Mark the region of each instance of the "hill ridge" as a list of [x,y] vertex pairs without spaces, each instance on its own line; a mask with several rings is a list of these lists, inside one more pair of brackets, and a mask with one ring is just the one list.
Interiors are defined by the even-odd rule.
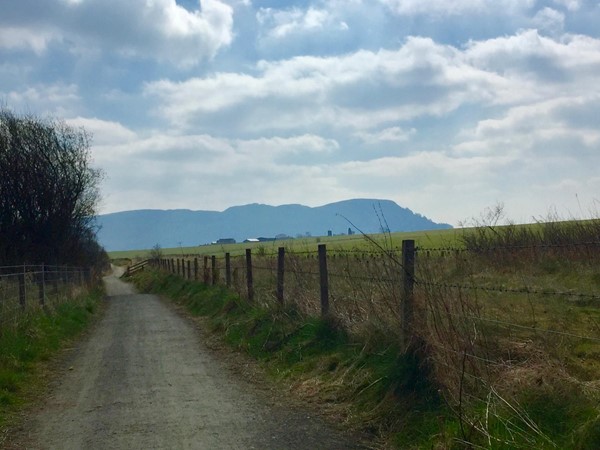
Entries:
[[300,236],[326,236],[330,230],[334,234],[346,234],[349,228],[356,231],[354,227],[366,233],[380,233],[384,222],[391,232],[402,231],[414,231],[452,228],[447,224],[434,222],[428,218],[398,205],[391,200],[362,198],[345,200],[314,207],[297,204],[271,205],[255,203],[230,207],[222,211],[179,209],[142,209],[109,213],[97,216],[99,242],[109,251],[120,250],[146,249],[158,244],[162,247],[193,246],[209,243],[222,238],[232,238],[240,242],[247,238],[272,237],[283,234],[293,237]]

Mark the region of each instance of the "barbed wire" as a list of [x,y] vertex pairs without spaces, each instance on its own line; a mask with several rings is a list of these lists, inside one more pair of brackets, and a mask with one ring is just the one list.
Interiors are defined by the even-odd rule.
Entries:
[[[65,272],[61,270],[60,272],[39,272],[39,275],[44,274],[44,280],[33,272],[16,274],[24,277],[25,284],[11,276],[0,277],[0,323],[3,327],[11,323],[18,324],[21,318],[26,316],[28,312],[36,309],[52,307],[61,303],[61,299],[68,297],[67,290],[71,286],[78,285],[83,279],[70,276],[64,279]],[[48,275],[54,274],[60,274],[54,277]],[[40,291],[40,285],[44,287]],[[73,271],[72,273],[82,273]]]
[[472,316],[471,319],[481,321],[507,326],[512,328],[516,328],[523,329],[531,331],[557,335],[573,338],[588,340],[600,343],[600,338],[590,336],[580,335],[572,333],[556,330],[535,327],[531,327],[527,326],[499,320],[495,319],[486,318],[482,317]]
[[455,289],[470,290],[488,292],[497,292],[519,294],[548,295],[546,296],[560,296],[577,297],[595,300],[600,300],[600,295],[596,294],[585,293],[569,291],[554,291],[533,289],[528,287],[515,288],[495,287],[457,284],[455,283],[440,283],[424,281],[419,279],[415,279],[415,284],[417,285],[429,287],[437,287],[451,289]]
[[[590,300],[600,300],[600,295],[598,294],[568,291],[553,291],[545,289],[542,290],[529,287],[524,287],[512,288],[500,286],[493,286],[471,285],[457,283],[429,282],[415,277],[415,284],[422,287],[433,288],[454,289],[494,293],[547,296],[579,298]],[[380,282],[393,283],[399,282],[399,280],[387,277],[377,277],[370,275],[361,276],[348,273],[339,273],[329,270],[327,275],[330,277],[374,283]],[[286,273],[293,273],[297,275],[306,275],[317,276],[321,274],[317,271],[307,271],[288,267],[283,271]],[[265,266],[253,264],[253,269],[274,272],[278,271],[276,266]],[[232,264],[231,269],[245,269],[246,265],[234,266]],[[212,267],[209,266],[205,268],[199,268],[199,273],[205,270],[211,271]],[[218,270],[225,270],[223,266],[214,268]]]
[[337,278],[342,278],[350,281],[355,280],[360,281],[364,281],[374,283],[380,282],[391,283],[395,283],[399,281],[390,278],[361,276],[346,274],[342,274],[329,272],[327,276]]
[[433,252],[458,252],[481,253],[496,251],[516,250],[535,249],[553,249],[557,248],[584,247],[591,247],[600,246],[600,241],[587,241],[585,242],[573,242],[565,243],[543,244],[536,244],[501,246],[495,246],[475,248],[455,247],[421,247],[419,246],[415,248],[415,252],[424,252],[428,251]]
[[[469,319],[475,321],[481,321],[509,327],[521,329],[529,331],[565,336],[566,337],[593,341],[600,343],[600,338],[596,337],[577,334],[564,331],[555,330],[544,328],[529,326],[487,317],[476,316],[469,314],[461,314],[455,313],[445,310],[442,314],[464,319]],[[431,312],[438,314],[441,312],[430,308],[426,308]]]
[[391,254],[401,253],[401,247],[397,247],[392,249],[378,250],[353,249],[338,249],[328,250],[328,256],[330,252],[332,255],[341,254],[355,254],[364,255],[368,254],[373,255],[380,255],[385,256]]

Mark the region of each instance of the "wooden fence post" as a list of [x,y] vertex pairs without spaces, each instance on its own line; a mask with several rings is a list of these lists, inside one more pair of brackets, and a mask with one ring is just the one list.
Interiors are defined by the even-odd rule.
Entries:
[[209,275],[208,260],[208,256],[204,256],[203,263],[203,274],[204,284],[208,285],[209,283]]
[[229,289],[231,286],[231,263],[230,254],[228,251],[225,255],[226,283],[226,285]]
[[213,286],[218,284],[218,274],[216,264],[216,257],[217,256],[213,255],[211,256],[211,260],[212,284]]
[[251,249],[246,249],[246,262],[247,282],[247,286],[248,298],[249,302],[253,302],[254,300],[253,272],[252,271],[252,260]]
[[187,279],[190,280],[191,280],[191,262],[189,259],[187,262]]
[[178,258],[176,259],[177,263],[177,270],[176,274],[179,275],[180,275],[180,259]]
[[402,318],[402,335],[404,348],[407,349],[413,336],[414,293],[415,273],[415,240],[402,240],[402,257],[403,279],[403,296],[401,316]]
[[199,270],[198,258],[196,256],[194,259],[194,280],[196,281],[198,280]]
[[283,305],[284,299],[284,269],[285,251],[285,247],[279,247],[278,250],[277,273],[277,285],[276,296],[279,303]]
[[54,295],[58,294],[59,287],[58,270],[58,266],[53,266],[52,269],[51,282],[54,294]]
[[321,316],[325,317],[329,315],[329,293],[328,278],[327,261],[326,244],[319,244],[318,249],[319,268],[320,280],[320,288],[321,310]]
[[39,274],[38,275],[38,299],[41,306],[45,306],[45,265],[42,263]]
[[173,258],[171,258],[170,261],[170,271],[173,275],[175,272],[175,266]]
[[18,274],[19,294],[19,302],[22,309],[25,309],[26,303],[26,287],[25,282],[26,284],[25,273],[25,266],[23,266],[22,269],[22,273]]

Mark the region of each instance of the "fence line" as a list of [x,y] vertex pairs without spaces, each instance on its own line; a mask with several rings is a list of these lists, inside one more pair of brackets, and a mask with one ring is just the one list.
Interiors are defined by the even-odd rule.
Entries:
[[[414,320],[423,325],[424,317],[413,317],[420,314],[441,314],[440,305],[425,307],[416,303],[427,302],[432,288],[446,292],[442,295],[463,297],[466,290],[485,295],[500,295],[512,301],[519,295],[538,297],[573,298],[589,301],[600,300],[600,293],[565,290],[533,288],[529,286],[512,287],[494,286],[476,279],[470,279],[468,284],[444,279],[443,270],[436,268],[442,275],[431,276],[426,267],[430,262],[436,263],[440,259],[430,253],[479,257],[488,252],[454,247],[436,248],[416,247],[413,241],[404,241],[402,249],[360,250],[338,250],[328,253],[325,244],[319,244],[316,251],[286,252],[285,247],[279,247],[277,253],[265,253],[263,249],[255,253],[247,249],[244,255],[233,257],[228,253],[204,258],[202,282],[214,285],[223,283],[253,302],[269,303],[273,298],[278,304],[292,301],[293,296],[306,295],[306,291],[314,289],[310,295],[316,302],[311,305],[304,305],[304,310],[323,315],[343,314],[350,324],[357,324],[359,314],[397,321],[398,331],[407,343],[416,333]],[[449,319],[475,320],[498,326],[558,335],[567,338],[587,339],[594,342],[600,341],[594,336],[575,332],[528,326],[517,320],[492,319],[463,312],[459,314],[449,307],[443,313]],[[155,262],[163,269],[188,279],[200,280],[201,269],[197,256],[193,260],[193,272],[190,259],[182,257]],[[571,245],[566,244],[501,247],[494,248],[492,253],[504,252],[508,255],[523,249],[580,249],[583,245],[598,250],[599,242],[584,242]],[[387,317],[383,306],[377,306],[378,299],[385,297],[386,289],[391,292],[384,302],[392,314],[391,319]],[[496,299],[483,306],[503,307]],[[370,259],[355,259],[351,255],[369,255]],[[457,266],[471,258],[456,259]],[[444,268],[449,262],[443,257],[440,267]],[[356,300],[352,295],[364,297],[368,302]],[[351,293],[341,293],[345,289]]]
[[0,266],[0,329],[16,324],[29,312],[37,308],[45,309],[54,307],[70,296],[73,290],[91,282],[92,274],[90,270],[78,267],[49,265],[39,265]]
[[[589,371],[586,360],[597,360],[600,353],[600,242],[502,247],[480,250],[445,247],[414,247],[414,241],[404,241],[402,248],[369,250],[329,250],[323,243],[316,248],[296,252],[280,247],[276,253],[246,249],[245,254],[233,257],[229,254],[162,259],[152,263],[170,273],[207,284],[227,286],[249,301],[261,306],[290,305],[302,314],[310,316],[333,316],[351,332],[370,331],[374,327],[400,344],[401,351],[406,351],[414,344],[424,345],[432,373],[447,399],[457,405],[466,401],[489,405],[490,395],[506,388],[506,381],[528,370],[539,370],[541,374],[565,369],[574,380]],[[194,262],[194,272],[180,270],[186,260],[189,268],[191,258]],[[565,266],[570,279],[561,277],[557,270]],[[502,394],[511,395],[510,387]]]
[[[547,290],[549,289],[536,289],[526,286],[511,288],[503,286],[497,286],[440,282],[426,280],[412,273],[408,278],[415,284],[421,287],[469,290],[488,292],[512,294],[528,294],[544,296],[574,297],[592,300],[600,300],[600,294],[586,292]],[[288,266],[284,270],[285,251],[284,247],[280,247],[277,253],[259,254],[260,261],[270,260],[276,255],[278,261],[269,266],[252,263],[253,254],[251,249],[246,249],[246,276],[249,280],[248,287],[253,284],[253,269],[277,273],[279,264],[282,268],[280,270],[290,274],[310,276],[321,276],[323,270],[299,270]],[[210,268],[207,262],[209,257],[204,255],[204,283],[214,285],[219,283],[220,269],[216,261],[225,261],[225,273],[224,278],[226,286],[231,286],[233,265],[231,255],[227,252],[224,256],[210,255]],[[351,274],[349,269],[340,274],[327,269],[327,277],[322,278],[321,285],[328,282],[329,278],[341,278],[356,281],[394,283],[397,279],[381,276]],[[161,264],[162,268],[192,280],[191,263],[188,259],[186,271],[185,266],[185,257],[167,260]],[[320,244],[318,248],[324,250],[323,260],[320,265],[340,254],[363,254],[377,255],[384,259],[397,252],[381,251],[335,250],[333,255],[327,254],[325,244]],[[474,253],[479,254],[479,252],[465,249],[448,247],[440,248],[413,247],[410,251],[398,252],[401,255],[412,255],[412,259],[419,258],[421,254],[434,251],[447,252]],[[492,251],[539,248],[563,248],[600,245],[597,241],[596,242],[575,243],[571,246],[566,244],[528,246],[496,247]],[[319,256],[319,251],[290,252],[291,256],[306,255],[312,255]],[[198,279],[198,259],[194,258],[194,279]],[[402,264],[398,263],[400,267],[397,272],[402,273]],[[361,262],[369,265],[369,260]],[[232,259],[238,259],[244,256],[239,256]],[[279,295],[283,296],[282,290]]]
[[532,289],[528,287],[515,288],[497,287],[470,285],[439,283],[416,280],[416,283],[425,287],[438,287],[454,289],[473,290],[488,292],[523,294],[533,294],[543,296],[561,296],[585,298],[595,300],[600,300],[600,294],[593,294],[569,291],[555,291]]

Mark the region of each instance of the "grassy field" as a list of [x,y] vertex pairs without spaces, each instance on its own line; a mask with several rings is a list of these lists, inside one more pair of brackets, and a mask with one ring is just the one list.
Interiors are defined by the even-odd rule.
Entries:
[[[319,285],[316,240],[297,241],[286,247],[284,309],[275,301],[276,261],[271,248],[255,244],[253,255],[255,304],[246,304],[245,260],[238,256],[247,245],[208,249],[218,256],[216,278],[224,285],[223,251],[232,252],[233,281],[231,290],[212,288],[171,275],[153,273],[142,285],[169,295],[186,304],[191,302],[215,320],[215,325],[234,345],[271,362],[276,373],[291,377],[300,390],[316,391],[321,400],[344,403],[349,398],[348,421],[366,428],[375,427],[399,448],[526,448],[597,449],[600,438],[600,221],[585,221],[499,227],[487,227],[431,233],[380,235],[369,241],[363,237],[320,239],[328,245],[329,290],[332,316],[326,327],[335,337],[331,347],[320,349],[302,330],[322,329],[319,320]],[[419,349],[416,356],[400,344],[403,321],[402,269],[397,258],[380,250],[396,250],[407,237],[417,239],[414,305],[413,344]],[[420,392],[426,403],[415,400],[410,393]],[[415,376],[425,384],[415,385]]]
[[[307,249],[316,249],[317,245],[321,243],[327,244],[331,249],[372,249],[372,243],[361,234],[348,236],[316,237],[257,243],[242,243],[219,245],[208,245],[192,247],[162,248],[163,255],[175,257],[185,255],[194,255],[198,256],[211,255],[221,255],[228,252],[233,256],[238,256],[244,254],[246,248],[256,249],[263,248],[269,253],[276,253],[278,247],[284,246],[291,251],[303,251]],[[402,232],[387,234],[377,234],[368,236],[385,247],[400,247],[403,239],[414,239],[418,245],[429,247],[454,246],[460,243],[460,236],[464,229],[439,230],[414,232]],[[141,249],[139,250],[115,251],[109,252],[109,257],[114,260],[125,259],[144,259],[149,257],[152,249]]]
[[[473,322],[466,324],[496,343],[509,343],[511,347],[499,350],[493,345],[484,349],[475,344],[465,348],[461,343],[477,341],[469,330],[461,329],[465,322],[437,322],[441,336],[427,335],[428,324],[421,335],[428,341],[422,353],[406,353],[400,344],[396,329],[382,329],[380,325],[363,327],[360,332],[350,332],[338,316],[327,319],[301,313],[295,300],[280,307],[262,302],[248,303],[244,298],[221,286],[209,286],[163,272],[145,271],[135,276],[136,285],[143,291],[160,293],[187,307],[192,314],[205,317],[211,331],[222,336],[226,342],[263,362],[271,375],[297,394],[322,404],[327,411],[351,427],[374,435],[388,446],[401,449],[452,449],[475,448],[508,449],[596,449],[600,438],[599,367],[588,367],[585,375],[567,367],[553,350],[556,343],[534,334],[502,333],[496,328],[486,329]],[[592,352],[586,355],[587,359],[599,358]],[[584,315],[592,308],[579,311],[576,315]],[[442,349],[435,346],[442,343],[439,338],[446,339]],[[564,349],[569,348],[568,342],[563,342]],[[571,357],[578,357],[570,348]]]

